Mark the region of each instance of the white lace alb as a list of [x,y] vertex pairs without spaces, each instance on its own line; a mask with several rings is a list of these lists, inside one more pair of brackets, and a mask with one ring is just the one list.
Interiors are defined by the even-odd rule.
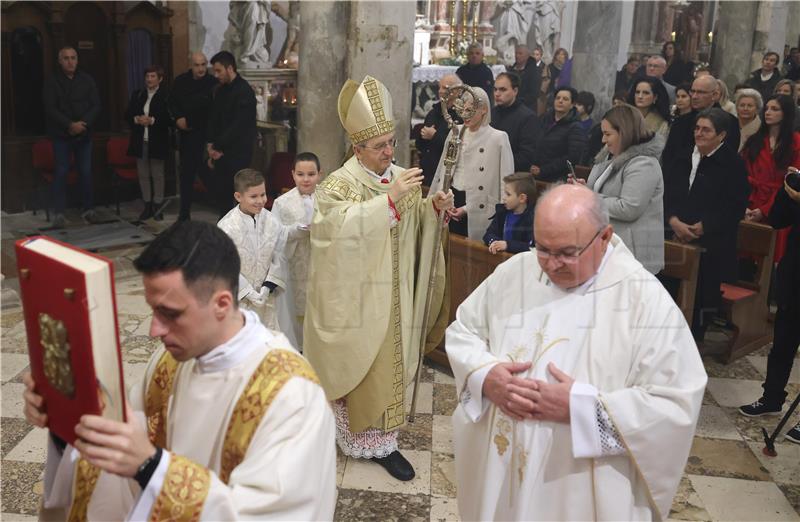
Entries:
[[371,428],[365,431],[356,433],[351,432],[349,428],[349,420],[345,399],[331,402],[335,416],[337,444],[345,455],[356,458],[362,458],[385,457],[398,449],[397,441],[398,431],[387,432],[376,428]]

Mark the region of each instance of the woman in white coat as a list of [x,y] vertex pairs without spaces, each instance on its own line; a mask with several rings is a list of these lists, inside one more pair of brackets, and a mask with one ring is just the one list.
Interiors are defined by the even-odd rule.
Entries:
[[601,121],[604,147],[597,156],[586,185],[599,194],[609,214],[614,231],[648,271],[655,274],[664,267],[663,214],[664,181],[658,159],[664,146],[664,137],[659,133],[649,132],[640,111],[630,105],[620,105],[609,110]]
[[[496,204],[501,202],[503,177],[514,172],[514,160],[508,137],[505,132],[490,127],[489,99],[484,90],[477,87],[474,91],[478,101],[475,115],[463,123],[467,128],[464,134],[463,142],[453,176],[452,187],[455,198],[455,207],[451,212],[450,230],[480,242],[490,223]],[[453,135],[451,131],[445,144],[444,150],[431,185],[431,193],[441,190],[445,171],[444,160],[448,144]]]

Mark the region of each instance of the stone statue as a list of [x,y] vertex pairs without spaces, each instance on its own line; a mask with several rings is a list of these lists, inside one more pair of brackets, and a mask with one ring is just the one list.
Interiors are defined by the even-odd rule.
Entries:
[[515,61],[515,46],[519,44],[526,45],[528,40],[528,36],[535,13],[534,12],[537,3],[532,0],[505,0],[500,3],[493,19],[498,37],[495,43],[499,60],[508,65],[512,65]]
[[225,33],[225,40],[222,47],[230,51],[236,57],[239,68],[270,68],[269,46],[271,42],[271,28],[269,20],[270,2],[266,0],[244,1],[231,0],[229,4],[228,27]]
[[551,61],[555,51],[559,46],[561,23],[561,18],[563,7],[563,2],[559,0],[540,0],[535,3],[533,27],[534,35],[533,41],[543,49],[543,55],[547,63]]

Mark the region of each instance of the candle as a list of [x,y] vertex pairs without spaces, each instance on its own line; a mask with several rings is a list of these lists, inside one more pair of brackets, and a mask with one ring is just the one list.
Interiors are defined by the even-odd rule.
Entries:
[[713,33],[714,32],[710,31],[708,33],[708,42],[711,43],[712,43],[713,39]]

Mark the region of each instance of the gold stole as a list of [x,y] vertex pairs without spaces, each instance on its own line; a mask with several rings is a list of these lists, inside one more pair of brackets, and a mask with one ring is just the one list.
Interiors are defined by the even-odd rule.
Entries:
[[[249,380],[243,392],[237,401],[227,427],[221,459],[220,481],[227,484],[232,471],[243,460],[256,430],[272,402],[284,385],[293,377],[301,377],[319,385],[318,377],[305,359],[292,351],[278,349],[269,351]],[[172,454],[165,481],[153,507],[149,521],[167,520],[198,521],[211,484],[210,472],[207,468],[178,455]],[[154,444],[166,449],[166,430],[167,408],[179,363],[166,351],[159,360],[146,392],[145,409],[149,437]],[[99,475],[99,469],[80,458],[77,465],[73,502],[68,520],[74,522],[86,520],[87,508]]]

